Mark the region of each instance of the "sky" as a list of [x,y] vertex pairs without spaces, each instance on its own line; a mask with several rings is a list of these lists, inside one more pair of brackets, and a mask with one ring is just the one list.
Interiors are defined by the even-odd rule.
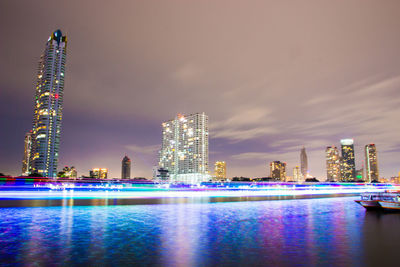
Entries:
[[300,148],[305,145],[308,156],[310,174],[322,180],[326,179],[325,158],[325,146],[340,145],[340,139],[354,138],[357,168],[361,168],[365,144],[375,143],[377,147],[380,175],[386,177],[397,176],[400,168],[400,1],[339,0],[279,1],[218,1],[174,1],[14,1],[2,0],[0,4],[0,172],[20,176],[25,133],[31,129],[35,78],[39,58],[51,33],[59,28],[68,39],[64,95],[64,110],[59,158],[59,170],[65,165],[77,167],[78,175],[88,175],[90,169],[96,167],[109,168],[110,176],[121,177],[121,159],[127,154],[132,160],[132,176],[152,177],[152,166],[157,165],[157,152],[161,147],[161,123],[174,118],[177,113],[188,114],[204,111],[209,117],[209,164],[212,171],[215,160],[227,161],[227,176],[263,177],[269,175],[269,162],[275,160],[288,162],[288,174],[292,175],[292,168],[300,163]]

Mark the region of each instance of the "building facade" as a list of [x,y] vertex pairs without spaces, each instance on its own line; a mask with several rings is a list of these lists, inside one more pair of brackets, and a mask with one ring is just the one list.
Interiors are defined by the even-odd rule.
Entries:
[[302,177],[301,170],[299,166],[295,166],[293,169],[293,180],[294,182],[298,182],[302,181]]
[[108,169],[106,168],[95,168],[91,170],[90,171],[90,178],[99,179],[107,179],[108,175]]
[[300,155],[300,161],[301,169],[301,173],[304,179],[307,177],[308,171],[308,159],[305,147],[304,146],[301,150]]
[[24,143],[24,154],[22,162],[22,175],[24,176],[28,176],[30,173],[30,166],[31,164],[30,159],[32,143],[32,131],[26,133]]
[[62,35],[61,31],[57,30],[49,37],[43,54],[42,54],[39,62],[34,103],[34,110],[32,134],[32,144],[30,158],[30,173],[38,173],[45,177],[56,177],[57,171],[58,159],[63,108],[64,83],[67,41],[67,37]]
[[325,151],[326,159],[327,179],[327,181],[331,182],[335,182],[340,181],[340,157],[338,148],[335,146],[328,146]]
[[60,178],[72,178],[76,179],[77,177],[77,171],[75,167],[74,166],[68,167],[70,166],[66,166],[62,169],[63,170],[59,172],[57,176]]
[[359,181],[364,181],[364,176],[365,178],[364,173],[364,167],[363,167],[359,169],[356,169],[356,179]]
[[278,181],[285,181],[286,177],[286,163],[278,161],[272,161],[274,162],[270,162],[270,177]]
[[367,182],[378,181],[379,179],[378,163],[377,154],[377,150],[375,144],[369,144],[365,146],[365,154],[366,174],[366,180]]
[[168,170],[171,182],[196,183],[210,180],[208,161],[208,116],[203,113],[195,113],[197,114],[186,115],[178,114],[175,119],[162,123],[163,132],[162,133],[162,144],[159,161],[159,167]]
[[354,143],[354,139],[342,139],[341,142],[341,150],[342,154],[341,159],[341,181],[347,182],[350,181],[354,181],[356,176],[355,163]]
[[218,180],[225,180],[226,178],[226,162],[222,161],[217,161],[216,163],[215,161],[214,171],[214,175],[217,181]]
[[124,179],[130,179],[131,177],[131,161],[129,157],[125,156],[122,160],[121,173],[121,178]]
[[154,166],[153,169],[153,179],[155,182],[162,183],[169,183],[170,181],[169,177],[169,173],[167,169],[161,168],[157,167],[159,166]]

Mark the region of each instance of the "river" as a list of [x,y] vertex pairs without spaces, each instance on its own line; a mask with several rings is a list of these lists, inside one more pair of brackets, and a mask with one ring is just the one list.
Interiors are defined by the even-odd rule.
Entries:
[[0,209],[0,266],[38,266],[61,265],[120,266],[124,265],[149,266],[399,266],[400,224],[400,213],[367,212],[353,201],[356,197],[338,197],[332,198],[230,202],[206,201],[143,205],[103,205],[101,200],[92,202],[86,206],[71,205],[67,202],[62,205],[5,207]]

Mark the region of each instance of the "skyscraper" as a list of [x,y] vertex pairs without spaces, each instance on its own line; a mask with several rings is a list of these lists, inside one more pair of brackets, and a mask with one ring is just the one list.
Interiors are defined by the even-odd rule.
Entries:
[[62,31],[56,30],[49,38],[39,62],[35,97],[32,136],[31,162],[30,169],[30,173],[38,173],[45,177],[56,177],[57,171],[61,126],[63,106],[63,95],[66,55],[67,37],[62,35]]
[[276,180],[283,181],[285,181],[286,177],[286,163],[278,161],[274,161],[270,163],[270,177],[271,177]]
[[337,147],[335,146],[328,146],[325,151],[326,157],[327,180],[327,181],[332,182],[341,180],[340,179],[340,160],[339,151]]
[[300,157],[301,169],[301,173],[304,178],[304,180],[307,176],[308,170],[308,160],[305,147],[304,146],[301,150]]
[[215,173],[215,177],[217,180],[226,179],[226,163],[223,161],[219,161],[215,162],[215,169],[214,167]]
[[377,154],[377,150],[375,144],[369,144],[365,146],[365,154],[366,174],[366,181],[369,182],[376,180],[377,182],[379,179],[378,163]]
[[341,180],[344,181],[354,181],[356,176],[355,165],[354,143],[354,139],[342,139],[341,142],[341,150],[342,154],[341,161]]
[[185,116],[179,113],[175,119],[162,123],[163,132],[162,147],[160,152],[159,167],[168,170],[171,182],[196,183],[209,180],[210,176],[208,172],[208,116],[203,113],[198,113]]
[[26,133],[24,143],[24,155],[22,163],[22,175],[27,176],[30,174],[30,159],[32,140],[32,131],[30,131]]
[[125,156],[122,160],[121,177],[123,179],[127,179],[131,178],[131,162],[130,158],[125,155]]

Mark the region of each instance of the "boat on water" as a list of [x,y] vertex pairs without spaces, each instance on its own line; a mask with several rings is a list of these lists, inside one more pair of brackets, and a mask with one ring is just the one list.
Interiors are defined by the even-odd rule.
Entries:
[[381,200],[379,201],[379,205],[384,209],[395,210],[399,210],[400,212],[400,193],[399,191],[397,192],[389,193],[385,194]]
[[355,202],[359,204],[368,210],[386,209],[389,210],[396,210],[400,211],[400,191],[384,191],[386,192],[374,193],[365,193],[361,194],[361,199],[359,200],[355,200]]
[[386,193],[382,192],[379,192],[381,193],[365,193],[361,194],[361,199],[359,200],[355,200],[355,202],[359,204],[368,210],[382,209],[381,205],[380,205],[379,201],[383,200],[384,194]]

